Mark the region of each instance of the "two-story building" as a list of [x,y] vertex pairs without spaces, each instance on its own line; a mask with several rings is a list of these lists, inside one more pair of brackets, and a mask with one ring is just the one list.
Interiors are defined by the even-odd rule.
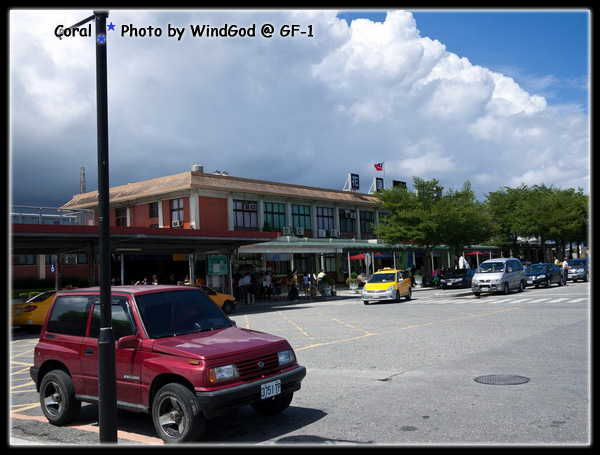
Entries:
[[[136,251],[119,251],[122,262],[119,267],[122,282],[129,283],[160,272],[162,282],[176,282],[184,279],[184,275],[200,276],[216,287],[228,289],[221,269],[217,275],[214,262],[209,262],[210,256],[224,257],[231,275],[246,267],[269,268],[281,275],[294,268],[300,272],[314,272],[323,267],[335,280],[342,281],[350,268],[359,267],[359,263],[350,263],[347,258],[351,253],[383,251],[392,253],[394,261],[402,258],[393,254],[394,248],[378,242],[373,228],[383,211],[375,195],[258,180],[204,172],[201,166],[195,165],[190,171],[110,188],[110,202],[111,226],[142,229],[149,228],[167,229],[175,235],[190,230],[200,236],[236,235],[243,232],[272,233],[254,244],[236,244],[234,248],[207,250],[206,246],[196,249],[191,237],[187,248],[174,250],[170,256],[152,253],[152,247]],[[72,199],[61,207],[62,211],[93,211],[97,219],[98,201],[97,191],[74,195]]]

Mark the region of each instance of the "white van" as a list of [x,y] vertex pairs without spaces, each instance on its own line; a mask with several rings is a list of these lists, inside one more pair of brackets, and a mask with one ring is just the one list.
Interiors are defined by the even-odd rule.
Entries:
[[490,259],[482,262],[476,270],[475,274],[472,279],[471,289],[474,295],[479,297],[482,292],[490,293],[495,292],[502,292],[507,295],[510,290],[516,289],[519,293],[524,290],[526,277],[523,266],[519,259],[513,258],[499,258],[495,259]]

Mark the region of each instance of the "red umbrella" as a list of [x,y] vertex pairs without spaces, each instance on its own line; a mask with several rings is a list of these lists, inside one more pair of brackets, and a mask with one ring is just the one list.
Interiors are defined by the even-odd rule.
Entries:
[[[349,257],[350,260],[364,260],[365,258],[365,254],[367,253],[361,253],[363,254],[359,254],[352,256]],[[380,253],[375,253],[371,255],[379,258],[385,258],[390,257],[392,256],[382,254]]]

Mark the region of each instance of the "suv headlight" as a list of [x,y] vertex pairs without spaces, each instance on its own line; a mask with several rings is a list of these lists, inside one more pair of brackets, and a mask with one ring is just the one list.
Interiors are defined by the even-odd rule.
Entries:
[[279,365],[281,366],[295,361],[296,359],[293,350],[289,349],[290,350],[286,350],[278,352],[278,357]]
[[214,383],[231,379],[238,377],[239,373],[235,364],[224,365],[224,366],[209,368],[209,382]]

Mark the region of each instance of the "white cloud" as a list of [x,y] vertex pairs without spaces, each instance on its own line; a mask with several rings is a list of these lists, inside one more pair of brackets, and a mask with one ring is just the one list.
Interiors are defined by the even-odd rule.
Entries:
[[[386,178],[411,182],[413,176],[438,179],[446,188],[459,188],[469,179],[480,197],[503,186],[539,181],[561,187],[577,182],[589,189],[589,118],[584,114],[549,105],[543,97],[529,94],[511,78],[470,63],[469,58],[448,52],[444,44],[422,35],[411,13],[389,12],[383,24],[359,18],[349,26],[332,11],[211,11],[115,11],[107,19],[117,25],[108,42],[109,128],[111,184],[115,185],[185,171],[193,164],[203,164],[206,170],[225,169],[232,175],[341,189],[349,172],[360,172],[363,183],[376,175],[372,163],[386,162]],[[56,24],[72,25],[92,12],[88,11],[14,11],[10,14],[11,146],[13,173],[13,196],[22,201],[39,179],[29,179],[28,187],[21,185],[27,174],[37,173],[52,181],[55,204],[67,202],[78,183],[80,165],[88,167],[88,190],[95,187],[95,59],[93,39],[53,37]],[[226,23],[243,27],[256,26],[256,38],[191,37],[190,24],[220,27]],[[313,35],[264,38],[259,35],[261,24],[272,23],[277,31],[285,24],[296,24]],[[164,35],[157,38],[120,36],[121,25],[162,27]],[[186,29],[180,41],[166,36],[168,24]]]

